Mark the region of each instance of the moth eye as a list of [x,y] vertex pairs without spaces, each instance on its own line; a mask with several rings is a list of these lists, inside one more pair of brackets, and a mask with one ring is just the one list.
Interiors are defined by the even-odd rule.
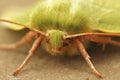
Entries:
[[49,38],[46,38],[46,42],[49,43]]
[[69,45],[69,44],[64,42],[62,46],[65,47]]

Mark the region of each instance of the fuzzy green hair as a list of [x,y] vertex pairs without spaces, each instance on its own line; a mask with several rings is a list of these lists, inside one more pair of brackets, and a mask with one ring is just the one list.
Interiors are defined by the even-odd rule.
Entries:
[[48,32],[49,36],[48,39],[49,37],[49,42],[51,45],[53,49],[54,47],[54,49],[62,47],[63,42],[63,38],[62,38],[64,34],[65,36],[65,32],[63,32],[59,30],[49,30]]
[[32,26],[37,29],[42,31],[46,31],[50,29],[56,29],[67,32],[71,34],[77,33],[84,32],[88,30],[90,26],[89,27],[90,21],[89,15],[88,11],[87,13],[88,9],[85,5],[86,5],[83,0],[47,0],[40,2],[40,4],[36,6],[31,15],[30,23],[31,21],[31,26]]
[[[66,31],[69,34],[75,34],[77,33],[88,32],[96,30],[101,30],[107,32],[120,32],[120,19],[120,6],[119,4],[120,0],[113,1],[111,0],[44,0],[34,8],[32,13],[31,16],[30,20],[31,26],[39,30],[44,31],[51,29],[57,29],[62,31]],[[113,29],[114,25],[116,27]]]
[[[4,15],[8,18],[4,18],[6,19],[28,25],[35,29],[45,32],[50,29],[54,29],[64,31],[68,33],[69,34],[73,34],[85,32],[92,32],[95,30],[100,30],[105,32],[109,32],[120,33],[120,4],[119,6],[120,0],[114,0],[116,1],[110,0],[40,0],[36,5],[29,7],[32,9],[29,9],[30,11],[23,10],[21,11],[18,9],[14,11],[15,10],[9,12],[9,11]],[[10,25],[10,29],[11,28],[15,30],[19,30],[23,28],[20,26],[21,27],[14,25]],[[12,15],[10,14],[11,12],[12,14]],[[18,10],[20,11],[17,11]]]

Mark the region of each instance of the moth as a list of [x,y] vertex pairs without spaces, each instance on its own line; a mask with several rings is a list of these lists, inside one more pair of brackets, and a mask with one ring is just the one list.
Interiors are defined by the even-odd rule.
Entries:
[[0,19],[1,23],[2,22],[12,23],[9,27],[16,30],[20,30],[24,28],[27,28],[31,30],[19,41],[13,44],[9,45],[0,45],[0,49],[14,49],[26,43],[28,43],[34,38],[36,38],[30,50],[29,49],[29,53],[21,65],[17,68],[13,74],[15,76],[18,74],[29,61],[36,51],[40,45],[44,46],[48,53],[52,55],[71,55],[69,56],[75,55],[75,51],[77,48],[80,54],[81,54],[92,71],[97,77],[101,78],[102,76],[95,68],[93,64],[90,59],[90,57],[86,50],[86,48],[84,45],[85,40],[94,42],[102,44],[104,46],[107,44],[111,44],[113,45],[120,46],[120,42],[111,39],[111,37],[120,37],[120,10],[119,0],[116,1],[106,0],[59,0],[42,0],[31,8],[30,10],[21,12],[19,15],[14,15],[15,18],[7,19]]

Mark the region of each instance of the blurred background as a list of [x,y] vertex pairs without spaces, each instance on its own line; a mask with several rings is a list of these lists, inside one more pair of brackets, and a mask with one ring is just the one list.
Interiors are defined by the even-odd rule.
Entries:
[[[20,65],[27,55],[28,54],[28,50],[31,48],[32,44],[32,41],[29,45],[25,45],[18,48],[14,50],[0,50],[0,80],[99,80],[97,77],[92,74],[90,69],[86,63],[81,56],[77,55],[72,57],[62,56],[52,56],[48,54],[44,50],[42,47],[40,47],[36,54],[30,61],[26,67],[22,70],[18,76],[14,77],[12,74],[16,68]],[[120,47],[112,46],[110,45],[106,46],[105,50],[103,51],[101,46],[97,45],[90,45],[92,46],[88,51],[91,57],[91,59],[97,69],[104,77],[104,78],[100,80],[120,80]],[[0,44],[8,44],[13,43],[21,39],[25,34],[25,33],[29,31],[30,30],[15,31],[4,28],[4,26],[2,25],[0,25]],[[0,3],[0,15],[9,7],[14,6],[15,8],[17,7],[21,7],[25,8],[30,6],[38,1],[39,0],[19,0],[21,1],[15,0],[1,0]]]

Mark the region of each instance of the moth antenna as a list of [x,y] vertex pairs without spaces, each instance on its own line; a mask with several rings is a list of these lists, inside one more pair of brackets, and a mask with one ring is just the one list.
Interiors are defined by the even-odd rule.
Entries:
[[120,33],[104,33],[94,32],[92,33],[83,33],[70,35],[64,36],[64,39],[70,38],[74,38],[82,36],[95,35],[102,36],[106,36],[110,37],[108,36],[115,37],[120,37]]
[[8,20],[2,19],[0,19],[1,22],[4,22],[13,24],[26,27],[26,28],[30,28],[29,27],[23,24],[16,22]]
[[31,30],[39,33],[44,36],[46,36],[46,34],[41,31],[40,31],[36,29],[32,28],[29,26],[16,22],[4,19],[0,19],[0,22],[4,22],[13,24],[17,25],[22,26]]

